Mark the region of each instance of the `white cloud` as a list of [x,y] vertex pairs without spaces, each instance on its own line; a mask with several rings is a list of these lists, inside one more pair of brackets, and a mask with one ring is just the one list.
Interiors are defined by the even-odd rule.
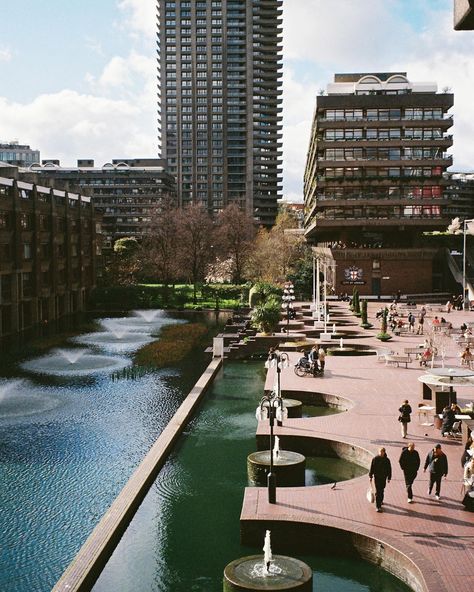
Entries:
[[82,94],[69,90],[64,90],[58,93],[37,96],[31,103],[23,104],[8,101],[0,97],[0,128],[4,137],[18,137],[32,146],[41,149],[41,158],[59,158],[65,166],[75,164],[76,158],[94,157],[99,165],[118,157],[156,156],[156,137],[153,106],[141,105],[138,96],[135,101],[116,100],[90,95]]
[[284,3],[284,49],[285,53],[284,72],[284,195],[301,195],[306,155],[317,91],[331,82],[335,72],[406,71],[412,81],[436,81],[440,89],[450,87],[455,96],[453,112],[455,124],[451,131],[454,136],[454,170],[474,170],[474,119],[472,115],[472,82],[474,78],[474,36],[471,32],[461,33],[453,31],[451,3],[420,0],[416,6],[421,26],[410,22],[411,13],[396,0],[361,0],[349,2],[345,0],[292,0]]
[[7,48],[9,47],[0,47],[0,62],[7,62],[11,61],[13,55],[11,49]]
[[153,0],[120,0],[117,7],[123,12],[125,19],[122,27],[128,29],[130,33],[143,35],[150,39],[155,39],[157,30],[157,19],[156,2]]

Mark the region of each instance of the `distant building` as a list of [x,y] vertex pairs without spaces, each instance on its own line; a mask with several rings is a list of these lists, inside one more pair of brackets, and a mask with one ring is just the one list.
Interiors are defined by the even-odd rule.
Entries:
[[158,159],[135,158],[137,159],[115,159],[98,168],[91,159],[78,159],[76,167],[61,167],[58,160],[44,160],[41,166],[33,167],[35,172],[47,178],[67,183],[70,188],[76,187],[92,196],[94,206],[102,215],[103,247],[105,253],[112,248],[115,240],[125,237],[134,237],[140,239],[144,234],[152,212],[164,197],[176,200],[176,188],[174,179],[167,170],[165,161]]
[[0,166],[5,163],[21,167],[28,167],[33,164],[40,162],[40,151],[31,149],[29,145],[20,145],[18,142],[0,143]]
[[277,201],[281,194],[282,154],[282,0],[187,0],[179,1],[157,0],[159,31],[158,51],[161,118],[162,157],[167,159],[171,173],[177,178],[178,202],[184,206],[191,203],[202,204],[211,214],[217,214],[230,203],[237,203],[255,218],[256,223],[267,226],[273,225],[277,212]]
[[90,291],[95,285],[97,258],[99,246],[97,239],[100,224],[90,197],[74,192],[45,186],[30,176],[27,182],[16,167],[0,166],[0,338],[31,328],[38,323],[51,321],[68,314],[83,310]]
[[423,231],[445,230],[451,219],[450,199],[445,190],[449,182],[445,174],[452,161],[452,156],[446,152],[452,145],[452,116],[447,112],[453,106],[453,94],[438,93],[436,84],[410,82],[403,71],[394,73],[336,74],[333,83],[328,85],[326,95],[317,97],[304,180],[305,220],[305,236],[309,242],[330,248],[336,267],[336,291],[344,291],[356,284],[362,294],[393,294],[399,289],[409,293],[434,291],[439,286],[433,262],[438,250],[424,246],[422,236]]

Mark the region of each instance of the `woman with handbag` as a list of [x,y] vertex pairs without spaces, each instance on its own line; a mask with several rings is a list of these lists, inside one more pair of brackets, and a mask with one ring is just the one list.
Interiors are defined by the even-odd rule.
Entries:
[[398,419],[399,423],[400,421],[402,438],[406,439],[407,435],[407,426],[411,419],[412,408],[409,404],[408,400],[404,400],[402,405],[399,409],[400,414]]

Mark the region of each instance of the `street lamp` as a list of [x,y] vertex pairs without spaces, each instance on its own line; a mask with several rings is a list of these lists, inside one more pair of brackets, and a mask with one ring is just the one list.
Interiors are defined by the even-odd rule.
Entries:
[[286,353],[275,352],[271,359],[267,360],[265,366],[268,368],[276,365],[277,373],[277,389],[263,396],[257,409],[256,414],[258,422],[269,418],[270,428],[270,469],[267,478],[268,502],[272,504],[276,504],[276,476],[273,465],[274,443],[274,436],[273,432],[275,417],[279,425],[282,425],[282,421],[287,417],[287,410],[283,405],[283,401],[281,396],[280,379],[280,372],[283,367],[287,367],[289,358]]
[[272,367],[276,367],[276,374],[277,378],[276,385],[276,396],[279,400],[280,410],[279,415],[277,412],[277,425],[281,426],[285,413],[287,416],[287,411],[283,404],[283,400],[281,396],[281,372],[282,368],[289,367],[289,357],[287,353],[276,350],[272,354],[270,358],[266,361],[265,366],[268,369]]
[[292,304],[295,299],[294,292],[294,285],[290,282],[285,282],[282,298],[283,304],[286,305],[287,321],[287,328],[286,330],[288,336],[289,334],[289,330],[290,310],[292,310]]
[[[474,219],[465,219],[463,222],[463,306],[464,310],[469,310],[469,295],[467,287],[466,274],[466,239],[468,232],[468,223],[474,223]],[[470,231],[469,234],[473,234]]]

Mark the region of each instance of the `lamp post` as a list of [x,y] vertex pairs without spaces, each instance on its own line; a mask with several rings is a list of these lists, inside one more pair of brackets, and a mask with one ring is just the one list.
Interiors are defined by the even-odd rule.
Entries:
[[287,326],[286,330],[288,336],[289,334],[289,330],[290,310],[292,310],[292,304],[295,299],[294,292],[294,285],[290,282],[286,282],[284,286],[283,294],[282,299],[283,304],[286,305],[287,322]]
[[281,396],[281,386],[280,377],[281,369],[288,366],[289,358],[287,353],[275,352],[265,365],[267,369],[276,365],[277,375],[277,389],[267,394],[262,397],[256,413],[257,419],[261,421],[268,418],[270,423],[270,469],[267,478],[268,502],[272,504],[276,503],[276,475],[273,468],[274,440],[274,436],[273,432],[275,417],[279,426],[282,425],[283,419],[287,417],[287,411],[283,406],[283,400]]
[[469,296],[467,287],[466,270],[466,249],[467,243],[466,239],[468,232],[468,224],[474,222],[474,219],[465,219],[463,223],[463,310],[469,310]]

